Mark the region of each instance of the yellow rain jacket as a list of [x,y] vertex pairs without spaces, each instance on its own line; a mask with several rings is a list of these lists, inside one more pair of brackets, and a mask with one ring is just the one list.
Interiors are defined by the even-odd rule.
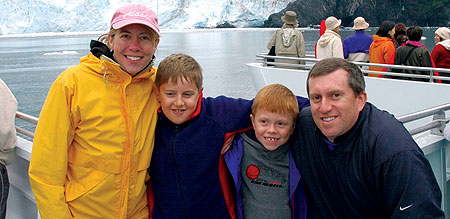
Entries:
[[91,54],[81,58],[80,64],[69,68],[59,75],[51,87],[41,112],[35,135],[29,170],[30,181],[41,217],[47,219],[81,218],[82,219],[137,218],[141,219],[149,217],[145,183],[150,179],[147,173],[153,149],[158,104],[152,89],[157,69],[152,67],[132,78],[115,63],[104,56],[100,59]]

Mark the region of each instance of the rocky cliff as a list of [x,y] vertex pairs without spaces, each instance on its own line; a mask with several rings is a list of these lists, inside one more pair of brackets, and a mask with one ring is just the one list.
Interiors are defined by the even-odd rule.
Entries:
[[264,23],[263,27],[280,27],[283,23],[280,18],[288,9],[296,12],[300,27],[320,24],[320,21],[325,19],[329,16],[333,16],[342,19],[342,26],[352,26],[354,18],[362,15],[371,26],[379,26],[380,23],[386,20],[394,21],[395,23],[402,22],[408,26],[412,25],[427,26],[450,26],[450,0],[423,0],[419,1],[415,0],[297,0],[292,2],[284,9],[278,13],[271,15]]

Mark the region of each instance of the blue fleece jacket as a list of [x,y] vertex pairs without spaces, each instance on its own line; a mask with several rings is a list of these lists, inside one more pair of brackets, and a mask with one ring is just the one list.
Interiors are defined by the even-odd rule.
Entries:
[[350,53],[369,53],[369,49],[371,44],[373,41],[373,37],[370,35],[366,34],[364,30],[357,30],[354,34],[345,38],[343,42],[344,58],[347,59]]
[[193,118],[179,125],[173,123],[160,112],[155,134],[155,142],[150,169],[150,173],[154,196],[153,218],[219,218],[231,218],[231,213],[226,204],[219,179],[219,160],[226,133],[245,128],[251,125],[249,117],[251,110],[252,101],[240,99],[234,99],[221,96],[216,98],[204,98],[199,101],[197,112]]

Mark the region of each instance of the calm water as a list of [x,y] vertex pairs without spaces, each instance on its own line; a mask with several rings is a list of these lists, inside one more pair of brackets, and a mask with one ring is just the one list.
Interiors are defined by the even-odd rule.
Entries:
[[[212,96],[225,95],[233,97],[252,98],[256,93],[247,71],[245,63],[254,62],[256,53],[267,52],[266,45],[275,29],[253,29],[241,30],[227,29],[225,30],[204,30],[176,32],[162,32],[160,44],[157,51],[157,64],[165,57],[173,53],[185,53],[194,57],[202,65],[204,72],[204,90],[205,96]],[[99,34],[87,34],[29,37],[18,37],[0,38],[0,76],[10,88],[18,100],[20,111],[37,117],[44,101],[49,88],[59,73],[68,67],[79,63],[80,57],[89,53],[89,40],[97,38]],[[314,46],[319,34],[317,29],[302,30],[306,43],[307,54],[313,54]],[[425,29],[424,36],[428,38],[423,42],[430,52],[434,46],[434,28]],[[343,38],[354,33],[351,29],[343,29],[340,34]],[[376,29],[370,29],[367,33],[374,34]]]

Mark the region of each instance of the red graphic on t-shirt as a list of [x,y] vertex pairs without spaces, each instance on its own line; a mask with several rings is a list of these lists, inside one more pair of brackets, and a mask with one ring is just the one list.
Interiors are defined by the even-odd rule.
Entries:
[[246,171],[248,178],[253,180],[254,179],[258,178],[258,177],[260,173],[260,169],[256,166],[252,164],[247,167]]

